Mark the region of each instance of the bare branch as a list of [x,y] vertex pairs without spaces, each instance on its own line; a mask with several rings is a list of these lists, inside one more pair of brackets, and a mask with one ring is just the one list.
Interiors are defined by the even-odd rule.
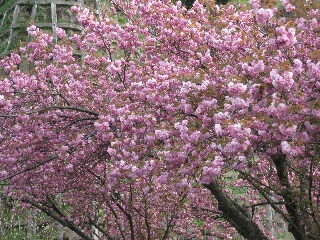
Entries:
[[47,111],[54,109],[67,110],[72,110],[80,112],[84,112],[95,116],[99,116],[99,113],[97,112],[91,111],[91,110],[80,107],[72,106],[61,106],[53,105],[55,106],[50,106],[46,107],[36,110],[32,111],[27,113],[29,114],[37,113]]

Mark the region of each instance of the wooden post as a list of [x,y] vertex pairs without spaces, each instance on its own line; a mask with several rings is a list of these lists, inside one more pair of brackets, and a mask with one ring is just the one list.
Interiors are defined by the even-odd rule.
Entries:
[[267,215],[269,223],[270,232],[270,236],[273,237],[274,237],[274,233],[273,218],[273,210],[271,206],[272,205],[267,205]]
[[5,50],[6,52],[9,51],[10,46],[12,39],[13,35],[14,27],[17,22],[19,12],[20,8],[18,4],[16,3],[14,8],[15,8],[14,10],[12,23],[11,23],[9,36],[7,46]]

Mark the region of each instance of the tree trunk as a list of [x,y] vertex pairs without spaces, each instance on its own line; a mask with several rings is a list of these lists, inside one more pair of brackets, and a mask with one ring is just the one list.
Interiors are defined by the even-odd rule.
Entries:
[[257,224],[253,221],[251,216],[248,213],[245,208],[238,204],[221,190],[221,186],[215,181],[209,184],[204,184],[204,187],[206,187],[216,199],[218,202],[218,209],[222,212],[223,216],[238,232],[240,234],[245,238],[249,240],[266,240],[268,239],[263,233]]
[[[272,159],[277,171],[277,175],[281,185],[284,189],[281,194],[284,200],[286,209],[288,213],[288,231],[292,233],[296,240],[320,240],[320,233],[319,229],[312,224],[312,220],[305,207],[303,202],[299,202],[298,198],[294,195],[294,190],[291,185],[289,180],[288,167],[288,163],[285,154],[280,152],[272,156]],[[304,184],[300,181],[300,189],[304,187]]]

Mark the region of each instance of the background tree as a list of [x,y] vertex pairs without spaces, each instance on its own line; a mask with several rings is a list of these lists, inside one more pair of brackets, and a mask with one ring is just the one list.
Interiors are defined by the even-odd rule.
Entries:
[[[33,26],[27,30],[35,39],[16,53],[2,60],[0,64],[7,74],[0,82],[1,130],[1,163],[0,178],[11,181],[5,193],[37,208],[75,232],[84,239],[93,239],[92,234],[97,233],[102,239],[166,239],[178,235],[188,238],[202,238],[207,235],[229,238],[237,233],[248,239],[268,239],[268,226],[263,224],[264,212],[259,206],[270,205],[289,224],[289,230],[296,239],[319,239],[319,151],[318,147],[319,129],[319,10],[313,1],[307,4],[283,2],[283,11],[290,12],[290,18],[279,17],[275,6],[263,7],[256,1],[251,2],[253,9],[249,10],[242,4],[238,10],[232,5],[221,7],[206,4],[207,10],[197,1],[188,12],[179,1],[175,6],[168,1],[116,1],[99,22],[87,9],[73,8],[84,28],[84,34],[67,37],[63,29],[57,29],[58,44],[52,45],[52,37]],[[26,74],[17,69],[21,61],[19,54],[27,58],[33,68]],[[83,61],[79,63],[73,53],[76,48],[83,53]],[[126,22],[119,24],[116,15],[125,16]]]

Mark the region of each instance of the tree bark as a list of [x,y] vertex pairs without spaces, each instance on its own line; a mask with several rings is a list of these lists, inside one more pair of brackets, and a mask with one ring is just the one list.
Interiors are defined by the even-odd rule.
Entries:
[[[281,194],[285,202],[285,206],[288,213],[289,220],[288,223],[288,231],[292,233],[296,240],[318,240],[320,236],[319,229],[318,231],[311,228],[311,222],[310,216],[306,215],[307,211],[299,201],[294,195],[294,192],[289,180],[288,173],[288,165],[286,155],[280,152],[272,156],[272,159],[277,171],[277,175],[281,185],[284,189]],[[310,225],[307,227],[310,227],[309,231],[306,230],[305,225]],[[300,189],[304,186],[300,181]]]
[[204,184],[204,187],[208,189],[218,202],[218,209],[222,212],[223,216],[238,232],[240,234],[245,238],[249,240],[266,240],[268,239],[261,230],[257,224],[253,221],[251,216],[248,213],[245,208],[240,205],[223,192],[220,185],[215,181],[214,181],[209,184]]

